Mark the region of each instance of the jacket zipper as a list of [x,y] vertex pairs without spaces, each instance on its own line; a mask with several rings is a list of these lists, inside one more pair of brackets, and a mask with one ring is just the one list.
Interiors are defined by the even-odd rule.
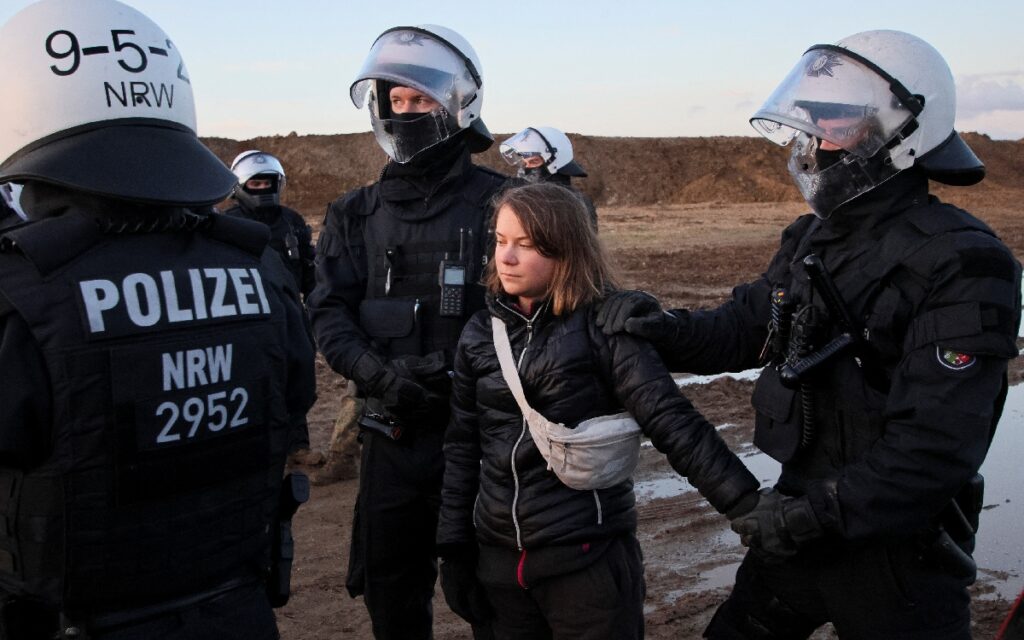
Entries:
[[[511,512],[516,535],[517,549],[524,552],[521,532],[518,520],[517,512],[519,492],[519,479],[515,461],[518,448],[525,436],[528,426],[524,415],[521,424],[521,432],[511,452],[510,464],[514,481],[514,494]],[[526,322],[527,338],[525,345],[516,364],[517,372],[520,370],[533,336],[533,323],[544,307],[539,307],[532,318],[528,318],[517,311],[506,306],[499,301],[502,306],[521,318]],[[524,553],[521,562],[526,560]]]

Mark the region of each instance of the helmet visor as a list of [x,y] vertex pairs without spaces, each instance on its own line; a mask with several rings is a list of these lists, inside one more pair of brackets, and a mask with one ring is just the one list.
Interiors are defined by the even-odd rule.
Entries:
[[786,145],[802,132],[830,143],[862,158],[870,158],[888,143],[914,118],[913,114],[892,92],[889,81],[861,62],[837,50],[812,48],[803,55],[799,62],[749,121],[760,134],[779,145]]
[[528,128],[503,142],[499,148],[502,157],[511,165],[518,167],[523,167],[526,160],[531,158],[540,157],[546,165],[553,157],[552,149],[546,140],[534,128]]
[[412,28],[402,28],[385,32],[375,42],[350,89],[350,97],[357,108],[362,108],[373,90],[375,80],[384,80],[400,86],[410,87],[427,95],[439,103],[451,114],[456,114],[475,97],[478,87],[463,59],[446,44],[426,32]]
[[821,148],[821,139],[804,133],[799,133],[796,137],[787,167],[802,195],[818,217],[826,220],[840,206],[875,188],[900,172],[889,160],[888,149],[867,158],[843,151],[826,151]]

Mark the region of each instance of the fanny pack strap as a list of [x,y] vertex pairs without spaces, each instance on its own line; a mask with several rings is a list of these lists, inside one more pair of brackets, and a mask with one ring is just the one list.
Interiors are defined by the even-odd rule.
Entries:
[[548,469],[552,469],[550,459],[548,438],[545,427],[549,421],[530,406],[525,397],[518,372],[513,359],[511,347],[505,324],[501,319],[491,316],[493,338],[497,355],[504,379],[517,402],[528,425],[535,444],[542,455],[548,463]]
[[513,358],[510,343],[505,324],[501,319],[491,316],[494,345],[504,378],[525,417],[533,410],[527,402]]

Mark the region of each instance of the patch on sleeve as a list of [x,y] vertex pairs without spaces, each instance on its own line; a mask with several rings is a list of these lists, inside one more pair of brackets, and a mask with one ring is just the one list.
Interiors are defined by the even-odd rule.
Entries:
[[973,355],[956,351],[951,349],[947,349],[937,346],[936,349],[937,358],[940,364],[946,368],[953,370],[963,370],[968,368],[975,364],[977,358]]

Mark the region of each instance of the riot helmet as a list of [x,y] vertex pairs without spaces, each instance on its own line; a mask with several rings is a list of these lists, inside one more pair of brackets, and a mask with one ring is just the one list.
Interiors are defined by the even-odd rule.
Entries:
[[246,208],[252,210],[277,208],[280,204],[280,194],[286,181],[286,176],[282,165],[278,159],[272,155],[258,150],[248,150],[236,156],[231,165],[231,169],[238,181],[232,196]]
[[[421,152],[437,145],[465,130],[467,147],[474,153],[485,151],[494,141],[480,117],[483,95],[482,69],[476,53],[466,40],[452,30],[436,25],[394,27],[384,32],[376,40],[350,89],[350,97],[357,108],[366,105],[370,113],[371,124],[378,143],[394,162],[407,163]],[[396,87],[412,89],[432,99],[438,106],[425,113],[395,113],[391,107],[391,90]]]
[[228,169],[197,137],[194,100],[189,76],[180,52],[165,32],[142,13],[115,0],[43,0],[20,11],[0,29],[0,59],[4,66],[4,85],[12,99],[0,100],[0,181],[39,181],[78,191],[145,203],[185,206],[207,205],[223,200],[236,182]]
[[502,156],[509,164],[518,168],[517,176],[532,181],[541,181],[550,175],[559,174],[571,177],[586,177],[587,173],[574,159],[572,144],[566,135],[561,131],[552,127],[529,127],[506,140],[499,147]]
[[917,166],[932,179],[949,184],[966,185],[977,183],[984,177],[984,166],[953,129],[955,116],[955,86],[951,72],[942,56],[925,41],[904,32],[880,30],[858,33],[831,45],[814,45],[807,50],[794,68],[753,116],[750,123],[763,136],[782,146],[794,142],[788,168],[801,193],[819,217],[826,218],[843,204],[871,190],[905,169]]

